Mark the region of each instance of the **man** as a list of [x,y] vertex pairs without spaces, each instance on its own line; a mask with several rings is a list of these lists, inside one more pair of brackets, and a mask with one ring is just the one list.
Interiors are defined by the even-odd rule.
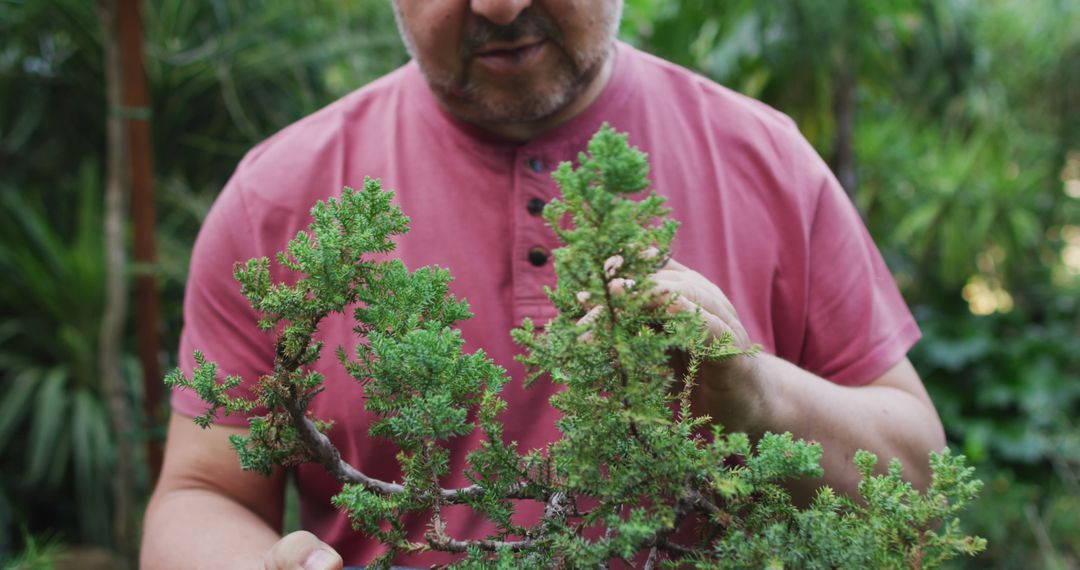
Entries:
[[[191,350],[200,348],[226,371],[254,381],[273,362],[272,338],[255,330],[255,318],[230,277],[234,261],[272,254],[308,222],[309,205],[369,176],[381,177],[413,224],[395,252],[410,268],[434,263],[452,270],[455,296],[468,298],[476,317],[460,325],[469,350],[481,348],[518,379],[522,376],[508,332],[526,316],[543,323],[554,313],[541,289],[555,280],[548,254],[555,239],[537,214],[556,193],[548,173],[558,161],[572,160],[603,121],[609,122],[650,155],[653,182],[683,224],[670,262],[654,276],[660,289],[677,295],[686,310],[701,308],[714,335],[732,331],[741,344],[762,344],[763,354],[703,368],[695,403],[729,429],[759,435],[766,429],[820,441],[824,449],[824,481],[806,482],[799,495],[824,482],[849,493],[859,480],[850,459],[859,448],[903,460],[908,478],[919,487],[929,483],[928,452],[945,446],[940,421],[905,353],[920,335],[873,243],[835,180],[789,120],[772,110],[613,40],[622,8],[619,0],[397,0],[394,11],[414,62],[275,135],[248,154],[215,205],[196,242],[187,294],[181,356],[189,372]],[[315,466],[297,468],[305,531],[280,538],[283,474],[264,477],[241,472],[226,438],[245,431],[243,418],[230,417],[205,432],[189,420],[203,409],[193,395],[176,393],[163,473],[146,515],[143,561],[146,568],[335,568],[369,561],[379,546],[353,533],[327,500],[339,487]],[[393,450],[365,436],[371,418],[360,409],[362,392],[330,356],[315,368],[327,375],[327,390],[312,403],[317,416],[335,421],[331,437],[350,463],[383,480],[396,478]],[[506,437],[527,451],[557,438],[547,386],[525,390],[514,382],[503,392],[514,417],[507,417]],[[319,330],[329,348],[356,344],[348,318],[332,317]],[[479,520],[462,507],[452,519],[449,534],[466,538],[483,532]],[[398,561],[418,567],[450,559],[437,553]],[[475,438],[462,438],[450,469],[455,474]]]

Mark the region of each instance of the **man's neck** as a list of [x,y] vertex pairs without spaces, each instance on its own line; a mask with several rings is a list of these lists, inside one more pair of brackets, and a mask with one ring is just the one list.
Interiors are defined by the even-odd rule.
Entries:
[[601,94],[611,78],[615,56],[613,49],[599,71],[589,84],[574,101],[554,114],[535,121],[520,123],[476,123],[479,127],[507,139],[522,142],[528,141],[541,135],[570,120],[588,108]]

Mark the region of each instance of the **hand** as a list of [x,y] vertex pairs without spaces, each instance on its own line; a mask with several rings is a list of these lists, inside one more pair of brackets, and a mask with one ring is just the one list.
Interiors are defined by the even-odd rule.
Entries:
[[[756,369],[758,359],[743,356],[720,362],[704,361],[699,372],[699,384],[695,392],[696,414],[708,414],[728,427],[744,431],[756,431],[765,407],[764,388]],[[752,342],[733,305],[721,289],[699,273],[672,259],[650,277],[655,284],[654,292],[663,297],[675,299],[669,311],[699,311],[712,337],[717,338],[724,334],[731,334],[735,345],[745,350],[751,348]]]
[[[730,332],[737,347],[748,350],[752,345],[749,336],[741,322],[733,305],[721,289],[699,273],[685,266],[673,259],[669,259],[651,278],[654,283],[653,293],[657,295],[658,303],[674,297],[674,302],[668,310],[673,312],[701,310],[701,315],[714,339]],[[625,260],[617,255],[605,261],[605,270],[610,278],[609,289],[612,294],[620,294],[636,285],[633,280],[615,277]],[[593,305],[579,321],[580,324],[593,322],[604,308],[600,305]],[[588,293],[580,292],[577,300],[587,307],[591,305]],[[649,248],[642,255],[655,256],[657,252],[654,248]],[[582,340],[587,340],[590,336],[583,336]]]
[[[719,362],[705,361],[699,369],[697,385],[694,389],[691,405],[695,416],[710,416],[730,430],[757,433],[767,424],[768,403],[766,397],[767,390],[758,358],[740,356]],[[736,346],[744,350],[751,349],[753,344],[732,303],[720,288],[696,271],[670,258],[650,278],[654,285],[650,292],[658,303],[674,298],[669,310],[674,313],[684,311],[698,311],[714,339],[730,333]],[[638,285],[634,281],[618,276],[625,259],[617,255],[605,260],[604,268],[608,281],[608,289],[612,295],[621,295]],[[604,310],[604,305],[595,303],[587,291],[579,291],[578,300],[586,310],[578,324],[593,324]],[[577,340],[588,343],[592,338],[592,330],[587,330]],[[642,255],[653,258],[659,254],[655,248],[648,248]]]
[[296,531],[285,536],[275,543],[265,556],[264,563],[264,570],[341,570],[343,566],[343,561],[340,555],[328,545],[309,532],[305,531]]
[[694,311],[699,309],[707,327],[714,338],[719,338],[722,334],[730,333],[733,337],[735,345],[743,349],[749,349],[752,343],[731,302],[721,289],[699,273],[685,266],[673,259],[669,259],[663,267],[651,276],[655,284],[654,292],[666,298],[676,297],[670,311]]
[[[706,414],[723,423],[729,428],[737,428],[741,431],[754,431],[765,412],[764,388],[758,369],[758,358],[738,357],[720,362],[703,361],[699,371],[694,400],[695,414]],[[669,260],[649,278],[655,283],[652,291],[658,303],[673,299],[668,310],[672,312],[698,311],[712,337],[717,338],[725,334],[731,334],[735,345],[743,349],[751,348],[752,342],[733,305],[721,289],[702,275],[673,259]],[[636,286],[635,282],[617,276],[624,261],[621,256],[615,256],[604,262],[611,293],[620,294]],[[602,310],[602,306],[592,306],[579,322],[588,323],[598,318]],[[580,293],[577,300],[587,307],[591,305],[588,293]],[[647,256],[657,256],[656,250],[651,248],[642,253]],[[592,336],[586,331],[579,340],[586,341]]]

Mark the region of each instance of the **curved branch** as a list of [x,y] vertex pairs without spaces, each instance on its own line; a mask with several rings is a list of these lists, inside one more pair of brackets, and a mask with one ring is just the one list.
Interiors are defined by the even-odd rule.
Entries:
[[658,559],[658,553],[657,546],[653,545],[650,549],[644,568],[644,570],[652,570],[654,569]]
[[691,489],[688,496],[689,504],[703,513],[711,515],[722,514],[723,511],[714,503],[698,490],[694,489]]
[[567,517],[570,507],[570,501],[565,492],[556,492],[551,494],[545,506],[544,513],[544,518],[564,521]]
[[[447,502],[457,504],[465,502],[469,498],[475,497],[485,493],[486,489],[479,485],[474,484],[466,487],[454,489],[440,489],[440,497]],[[504,497],[511,499],[522,499],[545,500],[525,492],[529,484],[525,481],[520,481],[509,486],[507,491]]]
[[[306,414],[306,404],[291,399],[285,406],[305,448],[312,454],[314,462],[319,464],[337,481],[344,484],[358,484],[373,492],[383,495],[390,495],[404,492],[404,486],[380,480],[366,475],[341,458],[341,454],[328,437],[317,429],[314,423]],[[459,504],[486,492],[485,487],[474,484],[466,487],[454,489],[440,489],[440,498],[446,503]],[[529,484],[523,480],[510,486],[505,497],[512,499],[539,499],[533,494],[525,492]]]
[[429,532],[424,537],[434,549],[457,553],[465,553],[470,548],[477,548],[488,551],[493,551],[506,549],[517,551],[535,546],[538,541],[531,539],[516,541],[478,540],[460,540],[445,536],[441,537]]
[[656,546],[670,553],[683,557],[691,555],[697,552],[696,550],[670,541],[665,538],[657,538]]
[[292,418],[292,422],[304,445],[313,456],[315,462],[321,465],[333,478],[342,483],[359,484],[371,491],[384,495],[390,495],[404,492],[404,487],[399,484],[387,482],[367,476],[342,459],[339,451],[324,433],[319,432],[312,420],[306,416],[306,407],[295,400],[291,400],[286,403],[286,408]]

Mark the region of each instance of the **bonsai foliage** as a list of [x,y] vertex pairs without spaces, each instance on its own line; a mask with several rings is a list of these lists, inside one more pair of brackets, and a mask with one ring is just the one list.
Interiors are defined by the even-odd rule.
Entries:
[[[660,197],[650,191],[638,201],[629,196],[647,190],[647,157],[606,125],[591,141],[577,168],[563,163],[554,175],[564,197],[549,204],[543,214],[564,246],[554,252],[558,286],[546,292],[559,314],[540,331],[529,320],[512,333],[530,373],[525,382],[552,381],[565,387],[549,401],[560,413],[558,442],[523,455],[503,440],[500,416],[507,404],[498,395],[509,378],[481,351],[466,355],[455,322],[471,317],[466,303],[448,294],[449,272],[438,268],[407,269],[400,261],[372,259],[393,249],[392,237],[406,231],[408,222],[377,181],[368,179],[360,192],[345,188],[341,199],[315,205],[309,232],[300,232],[277,261],[300,276],[294,285],[271,282],[267,258],[237,264],[236,276],[252,306],[264,316],[259,326],[277,331],[275,370],[258,380],[252,397],[234,396],[240,378],[218,379],[217,367],[198,354],[191,378],[176,370],[165,379],[171,387],[194,389],[210,406],[196,421],[205,428],[218,413],[250,413],[250,436],[232,438],[243,468],[268,473],[271,467],[317,461],[344,486],[333,500],[358,530],[388,546],[385,554],[370,564],[386,568],[399,553],[439,550],[461,553],[460,567],[604,567],[615,558],[642,567],[747,568],[932,567],[954,556],[979,552],[986,542],[960,533],[955,516],[981,487],[962,457],[932,453],[933,483],[923,494],[902,480],[899,462],[893,461],[884,475],[874,475],[875,456],[862,451],[854,459],[863,477],[858,498],[842,497],[823,487],[808,507],[795,507],[783,483],[792,479],[820,475],[821,446],[782,434],[767,434],[754,443],[743,433],[725,433],[709,419],[689,413],[696,368],[706,359],[751,358],[728,337],[710,338],[699,314],[667,310],[675,300],[654,295],[649,276],[667,260],[677,227]],[[325,434],[332,426],[306,411],[324,379],[308,367],[320,357],[322,346],[311,339],[324,316],[351,309],[359,341],[352,352],[337,346],[339,362],[365,389],[365,408],[378,417],[369,433],[399,446],[400,481],[377,481],[344,462]],[[449,441],[477,429],[487,437],[467,458],[469,486],[443,489],[439,482],[449,471]],[[452,504],[465,504],[491,520],[497,531],[482,539],[449,536],[442,509]],[[529,528],[513,523],[514,499],[542,502],[544,515]],[[410,541],[400,520],[408,512],[430,516],[423,542]],[[686,367],[672,367],[672,354],[685,355]]]

